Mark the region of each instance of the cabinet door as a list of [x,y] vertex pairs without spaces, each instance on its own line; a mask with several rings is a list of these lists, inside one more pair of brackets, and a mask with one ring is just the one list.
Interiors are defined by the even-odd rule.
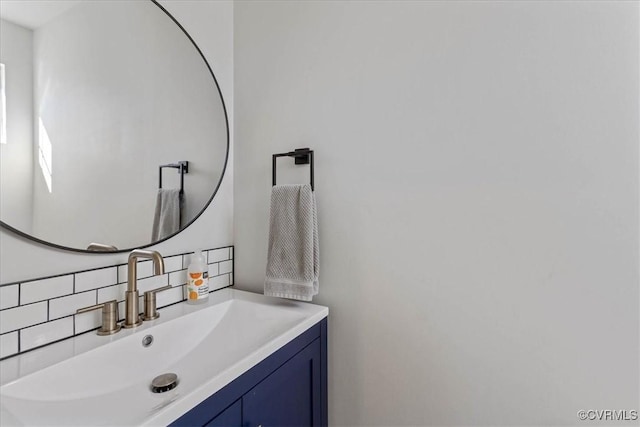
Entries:
[[206,424],[205,427],[240,427],[242,420],[242,404],[240,399],[232,405]]
[[243,425],[252,427],[289,426],[321,426],[321,397],[320,340],[317,339],[293,357],[243,396],[242,405]]

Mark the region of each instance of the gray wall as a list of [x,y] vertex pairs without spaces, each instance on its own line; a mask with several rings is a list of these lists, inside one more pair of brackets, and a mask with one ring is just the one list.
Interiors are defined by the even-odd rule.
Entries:
[[[161,2],[185,28],[194,39],[209,62],[219,82],[229,113],[230,126],[233,127],[233,3],[229,1],[205,1],[176,0]],[[126,262],[127,254],[109,255],[95,254],[85,255],[56,250],[32,243],[2,229],[0,229],[0,283],[64,273],[75,270],[105,266]],[[177,236],[163,243],[151,247],[166,255],[189,251],[199,248],[225,246],[233,243],[233,152],[231,152],[226,174],[215,200],[197,221]]]
[[2,187],[0,194],[0,218],[27,232],[31,232],[33,212],[33,199],[32,195],[33,181],[33,86],[33,31],[2,19],[0,26],[0,62],[5,64],[6,105],[7,109],[6,116],[7,144],[0,144],[0,180]]
[[271,154],[306,145],[316,150],[316,184],[319,209],[321,266],[319,303],[330,306],[330,425],[579,425],[578,409],[637,409],[639,400],[638,103],[638,2],[287,2],[242,1],[234,4],[236,143],[235,208],[236,285],[261,293],[266,260]]

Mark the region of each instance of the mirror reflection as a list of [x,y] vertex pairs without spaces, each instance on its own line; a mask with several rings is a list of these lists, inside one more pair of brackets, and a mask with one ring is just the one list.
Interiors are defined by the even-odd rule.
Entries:
[[209,203],[221,180],[226,163],[228,144],[226,113],[215,79],[196,47],[176,23],[155,3],[147,0],[111,1],[2,0],[0,4],[1,143],[0,168],[0,218],[4,226],[50,244],[81,250],[96,242],[98,250],[109,250],[109,245],[124,250],[147,245],[178,232],[196,218]]

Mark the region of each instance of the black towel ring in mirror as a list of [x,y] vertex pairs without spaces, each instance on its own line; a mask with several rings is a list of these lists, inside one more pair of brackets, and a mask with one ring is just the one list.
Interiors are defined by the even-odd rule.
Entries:
[[188,161],[181,161],[172,164],[160,165],[159,168],[159,189],[162,189],[162,172],[163,168],[173,168],[177,169],[180,174],[180,194],[184,194],[184,174],[188,173],[189,167],[188,169],[189,163]]
[[272,156],[272,186],[276,186],[276,174],[277,164],[276,159],[279,157],[294,157],[295,161],[295,164],[299,165],[306,164],[310,164],[310,184],[313,191],[314,189],[314,159],[313,155],[314,151],[308,148],[300,148],[290,152],[274,154]]

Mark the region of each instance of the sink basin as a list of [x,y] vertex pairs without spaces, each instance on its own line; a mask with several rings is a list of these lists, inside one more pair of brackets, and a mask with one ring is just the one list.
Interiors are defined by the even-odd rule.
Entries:
[[[231,289],[227,289],[213,293],[205,306],[191,306],[183,303],[162,309],[160,318],[133,330],[125,330],[108,338],[89,333],[0,362],[2,381],[0,388],[0,419],[3,425],[166,425],[249,369],[327,315],[328,308],[315,305],[283,300]],[[164,393],[152,393],[151,382],[158,375],[170,372],[178,375],[178,387]]]
[[217,306],[215,310],[203,310],[147,330],[145,336],[153,336],[153,343],[147,347],[143,347],[141,334],[134,334],[102,347],[85,353],[42,370],[2,387],[1,391],[2,399],[11,398],[35,401],[62,401],[84,399],[120,392],[169,369],[190,356],[207,337],[213,333],[230,310],[232,316],[247,309],[247,303],[243,301],[225,301]]

